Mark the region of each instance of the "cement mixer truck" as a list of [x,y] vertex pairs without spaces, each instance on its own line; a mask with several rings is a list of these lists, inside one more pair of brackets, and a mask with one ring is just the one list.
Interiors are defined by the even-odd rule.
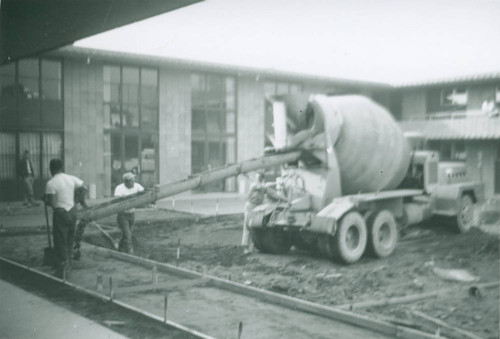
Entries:
[[253,242],[261,252],[286,253],[292,246],[312,250],[318,250],[325,256],[348,264],[356,262],[366,252],[378,257],[387,257],[394,251],[398,236],[398,228],[421,222],[433,216],[443,216],[453,220],[459,232],[466,232],[471,228],[473,220],[473,205],[484,200],[483,184],[468,180],[464,163],[441,163],[437,152],[419,150],[411,146],[414,138],[406,138],[388,111],[364,96],[291,95],[273,98],[273,133],[269,137],[274,146],[270,154],[197,174],[183,180],[159,186],[154,189],[131,196],[115,199],[78,212],[77,216],[82,227],[89,222],[121,211],[151,203],[159,199],[197,188],[202,185],[255,170],[282,166],[282,174],[269,189],[280,191],[278,195],[287,199],[275,201],[268,200],[254,209],[250,216],[250,229]]
[[297,160],[285,166],[273,187],[287,197],[286,201],[267,201],[255,208],[251,214],[249,223],[253,242],[259,251],[271,253],[285,253],[293,246],[309,250],[318,250],[323,255],[347,264],[355,263],[366,253],[379,257],[389,256],[396,248],[399,228],[409,225],[419,223],[433,216],[440,216],[453,220],[458,231],[465,232],[472,228],[474,204],[484,201],[484,189],[482,184],[468,179],[464,163],[440,163],[438,152],[417,150],[415,137],[406,138],[387,110],[369,99],[360,95],[338,96],[317,96],[292,95],[272,98],[272,109],[274,134],[268,136],[273,143],[275,152],[300,151],[301,155]]

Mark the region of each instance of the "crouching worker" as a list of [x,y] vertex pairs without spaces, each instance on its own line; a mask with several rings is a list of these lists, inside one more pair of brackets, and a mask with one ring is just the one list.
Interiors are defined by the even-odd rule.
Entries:
[[76,221],[75,192],[80,192],[76,195],[85,195],[86,188],[84,186],[82,180],[74,176],[63,173],[63,162],[59,159],[52,159],[49,166],[52,177],[46,184],[45,195],[45,200],[48,206],[52,207],[53,211],[53,235],[54,249],[56,261],[56,276],[62,278],[65,271],[67,275],[71,267],[71,260]]
[[288,198],[283,194],[266,185],[264,182],[264,172],[257,172],[256,182],[251,184],[244,210],[243,232],[242,239],[242,246],[244,250],[244,254],[252,253],[252,246],[250,238],[250,232],[249,227],[250,217],[253,210],[259,205],[263,203],[266,196],[272,200],[277,201],[288,201]]
[[250,238],[249,221],[251,213],[257,206],[263,203],[265,195],[266,189],[264,182],[264,176],[262,172],[257,172],[256,182],[252,183],[250,187],[249,193],[247,197],[247,201],[244,208],[244,214],[243,231],[242,240],[241,244],[243,248],[245,254],[252,252],[252,248]]
[[[117,218],[117,222],[122,232],[122,237],[119,246],[119,250],[126,253],[133,254],[132,234],[134,226],[135,217],[134,213],[135,209],[130,209],[123,212],[118,213]],[[135,175],[129,172],[123,175],[123,183],[119,185],[115,188],[114,197],[122,197],[132,195],[145,190],[139,183],[135,183]]]

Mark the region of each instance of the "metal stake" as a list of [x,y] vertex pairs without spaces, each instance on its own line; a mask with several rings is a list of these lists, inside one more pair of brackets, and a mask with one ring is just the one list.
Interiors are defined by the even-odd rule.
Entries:
[[238,334],[237,338],[240,339],[242,334],[243,325],[242,321],[240,321],[238,327]]
[[113,285],[112,278],[110,275],[109,280],[109,288],[110,288],[109,292],[109,296],[110,300],[113,300],[114,294]]
[[175,210],[175,198],[173,198],[172,201],[172,209]]
[[216,207],[215,216],[217,217],[219,213],[219,201],[220,200],[216,199]]
[[167,311],[168,301],[168,297],[166,294],[164,297],[164,323],[167,323]]
[[177,268],[179,266],[180,252],[180,244],[181,240],[179,237],[178,242],[177,251],[176,260],[176,264]]
[[156,265],[154,265],[152,269],[152,283],[154,284],[158,284],[158,269]]

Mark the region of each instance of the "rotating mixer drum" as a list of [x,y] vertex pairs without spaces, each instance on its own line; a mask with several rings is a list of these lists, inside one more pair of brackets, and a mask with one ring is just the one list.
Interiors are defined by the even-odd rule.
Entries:
[[[342,187],[342,193],[346,195],[361,192],[370,192],[397,188],[405,176],[410,163],[410,148],[401,130],[389,112],[384,108],[365,97],[357,95],[347,96],[315,96],[312,102],[315,118],[321,115],[326,132],[333,142],[340,172]],[[340,122],[340,128],[331,126]]]

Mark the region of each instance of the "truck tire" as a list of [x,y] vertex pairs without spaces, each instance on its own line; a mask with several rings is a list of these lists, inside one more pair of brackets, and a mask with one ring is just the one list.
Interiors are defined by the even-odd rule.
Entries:
[[328,250],[333,252],[334,256],[341,262],[347,264],[351,264],[359,260],[365,251],[367,243],[367,229],[365,221],[361,214],[355,211],[347,213],[341,220],[335,236],[333,238],[334,246],[329,246]]
[[474,203],[471,196],[467,194],[463,194],[458,203],[457,213],[456,220],[456,228],[459,233],[466,233],[473,227],[474,207]]
[[280,254],[285,254],[290,250],[292,243],[290,234],[282,230],[275,228],[250,228],[251,235],[254,245],[259,251],[263,253]]
[[387,257],[392,254],[397,244],[398,236],[397,224],[392,213],[386,210],[382,210],[368,218],[368,237],[367,252],[372,255],[379,258]]

